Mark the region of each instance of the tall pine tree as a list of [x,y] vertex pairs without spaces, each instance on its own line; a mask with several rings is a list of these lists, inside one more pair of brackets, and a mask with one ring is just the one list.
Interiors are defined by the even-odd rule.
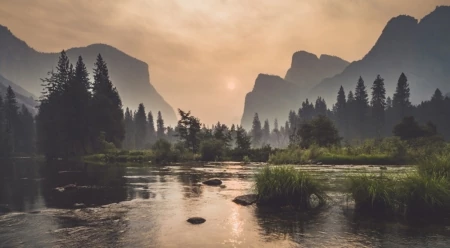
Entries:
[[135,128],[135,140],[136,148],[139,149],[143,149],[146,142],[147,128],[147,120],[145,108],[143,104],[142,103],[138,105],[138,110],[136,113],[134,118]]
[[165,137],[165,130],[164,121],[162,117],[162,115],[160,111],[158,111],[157,122],[157,139],[164,139]]
[[354,112],[355,117],[356,121],[356,128],[358,131],[358,138],[361,139],[365,138],[365,133],[367,129],[367,126],[368,122],[367,122],[369,107],[368,96],[364,82],[364,81],[361,76],[357,83],[356,89],[355,89]]
[[156,141],[156,132],[155,128],[153,115],[151,111],[149,113],[148,111],[147,123],[148,127],[147,128],[147,142],[151,145],[153,145]]
[[380,138],[384,132],[385,120],[386,97],[386,91],[384,85],[384,79],[378,75],[373,84],[372,89],[371,108],[372,106],[372,123],[374,128],[375,136]]
[[394,94],[392,103],[394,111],[396,114],[398,120],[400,120],[404,117],[408,115],[409,115],[411,106],[410,97],[410,92],[409,85],[407,81],[407,78],[404,73],[402,73],[399,78],[395,93]]
[[258,113],[255,113],[253,121],[251,133],[252,133],[252,143],[254,147],[260,147],[262,139],[263,136],[261,123],[259,119]]

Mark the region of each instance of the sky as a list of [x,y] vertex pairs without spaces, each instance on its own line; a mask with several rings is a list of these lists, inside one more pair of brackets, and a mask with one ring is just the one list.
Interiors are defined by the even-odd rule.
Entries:
[[63,49],[84,46],[94,43],[103,43],[111,45],[130,55],[148,63],[151,82],[168,103],[175,109],[191,110],[204,123],[239,123],[243,112],[245,96],[253,87],[255,79],[259,73],[275,74],[284,77],[294,52],[303,50],[318,54],[335,55],[349,61],[360,60],[375,43],[389,19],[404,13],[419,19],[435,9],[436,5],[450,5],[450,0],[237,0],[10,0],[0,0],[0,24],[8,27],[14,34],[36,50],[46,52],[59,52]]

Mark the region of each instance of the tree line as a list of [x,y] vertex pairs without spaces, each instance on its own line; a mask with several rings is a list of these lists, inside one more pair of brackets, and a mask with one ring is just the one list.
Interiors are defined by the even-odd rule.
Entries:
[[21,105],[20,108],[16,99],[16,95],[10,86],[8,86],[4,99],[0,93],[0,158],[9,157],[15,154],[24,155],[28,155],[35,152],[35,127],[33,115],[30,112],[25,105]]

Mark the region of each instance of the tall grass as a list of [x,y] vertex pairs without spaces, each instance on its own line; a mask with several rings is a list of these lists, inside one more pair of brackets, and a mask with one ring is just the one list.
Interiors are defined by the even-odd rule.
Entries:
[[355,206],[357,210],[375,213],[386,213],[395,211],[397,204],[397,186],[393,178],[384,176],[364,175],[357,176],[349,177],[349,191],[355,202]]
[[264,204],[283,206],[292,206],[304,209],[310,209],[314,207],[311,201],[311,196],[317,197],[318,201],[318,206],[323,206],[326,202],[327,196],[319,182],[315,180],[306,172],[298,170],[291,166],[271,167],[265,166],[260,172],[256,174],[255,186],[259,199],[259,203]]
[[448,153],[435,153],[431,155],[430,155],[418,160],[418,169],[420,174],[424,176],[428,176],[441,178],[442,177],[447,179],[450,180],[450,154]]

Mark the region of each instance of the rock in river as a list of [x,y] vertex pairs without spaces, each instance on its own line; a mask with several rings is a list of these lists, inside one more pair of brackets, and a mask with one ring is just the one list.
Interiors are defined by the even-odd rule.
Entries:
[[190,218],[186,221],[192,224],[201,224],[205,222],[206,220],[204,218],[198,217],[194,217]]
[[236,197],[233,201],[234,202],[238,204],[243,205],[245,206],[250,205],[257,202],[258,196],[255,194],[247,194],[249,195],[244,195]]
[[203,184],[213,186],[217,186],[222,184],[222,181],[219,179],[210,179],[208,180],[203,182]]

